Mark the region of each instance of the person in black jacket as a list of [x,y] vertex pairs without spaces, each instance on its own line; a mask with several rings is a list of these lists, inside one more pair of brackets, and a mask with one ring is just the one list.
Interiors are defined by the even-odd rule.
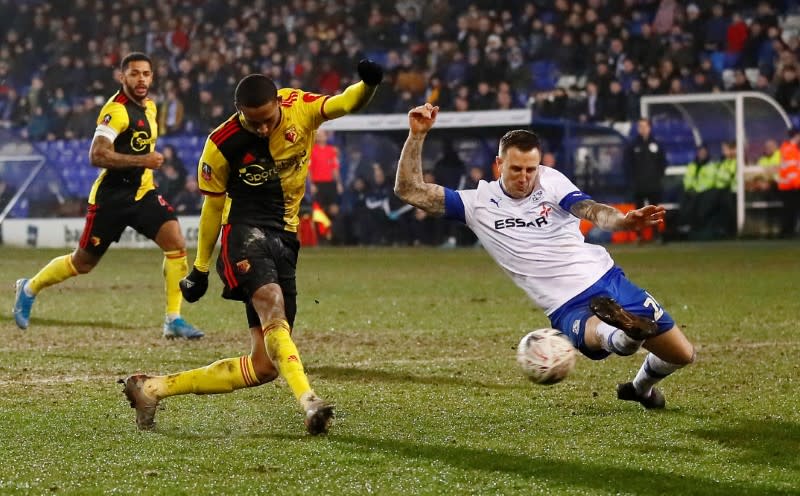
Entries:
[[[626,150],[625,157],[625,165],[630,183],[636,208],[640,208],[647,205],[657,205],[661,203],[663,194],[663,182],[666,166],[666,157],[663,147],[653,138],[650,121],[646,118],[640,118],[637,123],[638,135],[631,141]],[[653,236],[643,232],[644,239],[648,239]]]
[[650,123],[648,119],[642,118],[637,121],[638,135],[631,141],[626,150],[625,163],[633,194],[633,198],[637,208],[647,205],[655,205],[661,203],[663,191],[663,182],[666,166],[666,156],[663,148],[653,137]]

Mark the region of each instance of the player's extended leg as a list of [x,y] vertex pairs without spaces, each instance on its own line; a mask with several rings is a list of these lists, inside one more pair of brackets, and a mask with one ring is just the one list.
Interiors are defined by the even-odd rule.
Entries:
[[653,409],[665,408],[665,401],[663,394],[653,386],[674,372],[694,362],[696,354],[693,346],[678,327],[674,327],[668,331],[645,341],[644,346],[649,352],[632,382],[619,384],[617,388],[618,399],[637,401],[646,408]]
[[250,327],[252,345],[250,355],[219,360],[205,367],[163,376],[133,375],[118,381],[124,385],[124,392],[136,412],[136,421],[139,429],[150,430],[155,426],[155,413],[159,401],[170,396],[186,394],[207,394],[228,393],[238,389],[257,386],[268,383],[278,377],[278,372],[267,354],[261,326]]
[[169,220],[161,225],[155,237],[155,242],[164,251],[163,272],[165,281],[166,301],[166,314],[163,329],[164,336],[169,339],[177,338],[198,339],[205,335],[181,317],[181,309],[182,297],[179,287],[179,281],[187,274],[188,268],[185,246],[185,241],[180,230],[177,220]]
[[73,253],[54,258],[34,276],[30,279],[22,278],[16,281],[16,292],[13,312],[16,324],[21,329],[28,329],[31,310],[36,296],[42,289],[60,283],[69,278],[90,272],[98,263],[102,255],[95,255],[79,247]]
[[267,353],[271,360],[277,367],[280,374],[286,381],[306,414],[305,423],[307,430],[313,435],[327,433],[334,415],[332,405],[319,398],[312,390],[302,364],[298,350],[291,337],[291,330],[284,309],[283,294],[279,285],[272,282],[259,288],[252,296],[251,303],[257,312],[262,324],[263,336]]

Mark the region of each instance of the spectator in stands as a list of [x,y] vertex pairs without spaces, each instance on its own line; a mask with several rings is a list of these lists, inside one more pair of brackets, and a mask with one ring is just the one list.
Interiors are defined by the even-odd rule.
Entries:
[[788,139],[781,146],[781,164],[778,171],[777,186],[779,197],[782,203],[781,226],[780,237],[785,238],[793,238],[797,233],[797,223],[800,216],[800,129],[794,128],[789,131]]
[[179,96],[175,83],[171,81],[167,81],[166,88],[166,94],[159,106],[158,115],[158,126],[160,135],[178,134],[183,131],[185,124],[185,107]]
[[586,94],[581,106],[579,117],[580,122],[596,122],[604,120],[603,109],[597,86],[593,81],[588,81],[586,85]]
[[332,227],[333,234],[332,243],[337,244],[345,244],[364,245],[369,243],[370,235],[370,213],[366,205],[368,182],[361,176],[356,176],[343,196],[339,215],[334,219]]
[[39,105],[34,108],[26,129],[23,136],[33,141],[41,141],[47,139],[49,134],[51,133],[51,119],[45,111],[43,106]]
[[[653,138],[651,123],[647,118],[640,118],[637,123],[637,135],[626,148],[624,162],[633,193],[633,200],[637,209],[649,205],[658,205],[662,202],[663,190],[663,181],[667,164],[664,148]],[[650,237],[645,233],[645,238]]]
[[715,3],[711,9],[711,17],[706,21],[705,44],[705,49],[710,52],[720,51],[724,50],[727,42],[728,25],[731,23],[725,15],[723,4]]
[[376,163],[373,166],[373,174],[365,195],[365,204],[368,214],[366,227],[364,231],[365,236],[363,240],[367,245],[385,245],[389,243],[388,231],[389,231],[389,210],[390,187],[386,179],[386,175],[383,168],[380,164]]
[[783,67],[776,82],[775,98],[787,112],[794,113],[800,110],[800,81],[798,78],[796,67],[792,65],[788,65]]
[[154,180],[158,188],[159,193],[169,202],[172,203],[176,196],[185,188],[187,173],[184,163],[177,154],[176,148],[173,145],[169,144],[164,146],[161,152],[164,158],[164,161],[159,169],[154,172]]
[[99,109],[92,97],[84,97],[74,105],[67,123],[66,139],[83,139],[90,138],[96,125],[97,114]]
[[177,215],[199,215],[203,204],[203,196],[199,190],[197,179],[194,175],[188,175],[185,180],[184,188],[176,194],[171,203]]
[[556,162],[554,153],[550,152],[546,152],[542,155],[541,164],[542,166],[554,168],[556,167]]
[[626,95],[627,102],[626,107],[626,116],[628,121],[635,121],[640,116],[641,110],[640,104],[643,90],[642,83],[640,79],[631,80],[631,86]]
[[733,73],[733,80],[730,87],[727,89],[730,91],[751,91],[753,90],[752,86],[745,73],[743,69],[735,69]]

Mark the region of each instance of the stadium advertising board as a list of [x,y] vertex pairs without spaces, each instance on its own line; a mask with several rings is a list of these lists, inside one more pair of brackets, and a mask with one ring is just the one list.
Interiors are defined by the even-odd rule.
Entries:
[[[32,218],[30,219],[6,219],[0,226],[0,243],[11,246],[20,246],[50,248],[74,248],[79,242],[85,222],[85,218]],[[117,245],[126,248],[153,248],[153,242],[130,228],[126,228]],[[192,248],[196,247],[199,223],[199,216],[179,217],[181,228],[188,247]]]

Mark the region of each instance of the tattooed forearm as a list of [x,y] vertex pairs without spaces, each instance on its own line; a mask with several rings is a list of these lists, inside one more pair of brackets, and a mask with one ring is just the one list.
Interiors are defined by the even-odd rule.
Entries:
[[403,147],[398,165],[394,192],[400,199],[429,213],[439,215],[444,214],[444,190],[440,185],[424,183],[422,171],[422,157],[421,153],[424,140],[424,136],[417,136],[410,134]]
[[571,213],[577,217],[590,221],[603,230],[611,231],[624,229],[624,223],[625,217],[620,211],[613,207],[591,200],[583,200],[574,204],[571,208]]

